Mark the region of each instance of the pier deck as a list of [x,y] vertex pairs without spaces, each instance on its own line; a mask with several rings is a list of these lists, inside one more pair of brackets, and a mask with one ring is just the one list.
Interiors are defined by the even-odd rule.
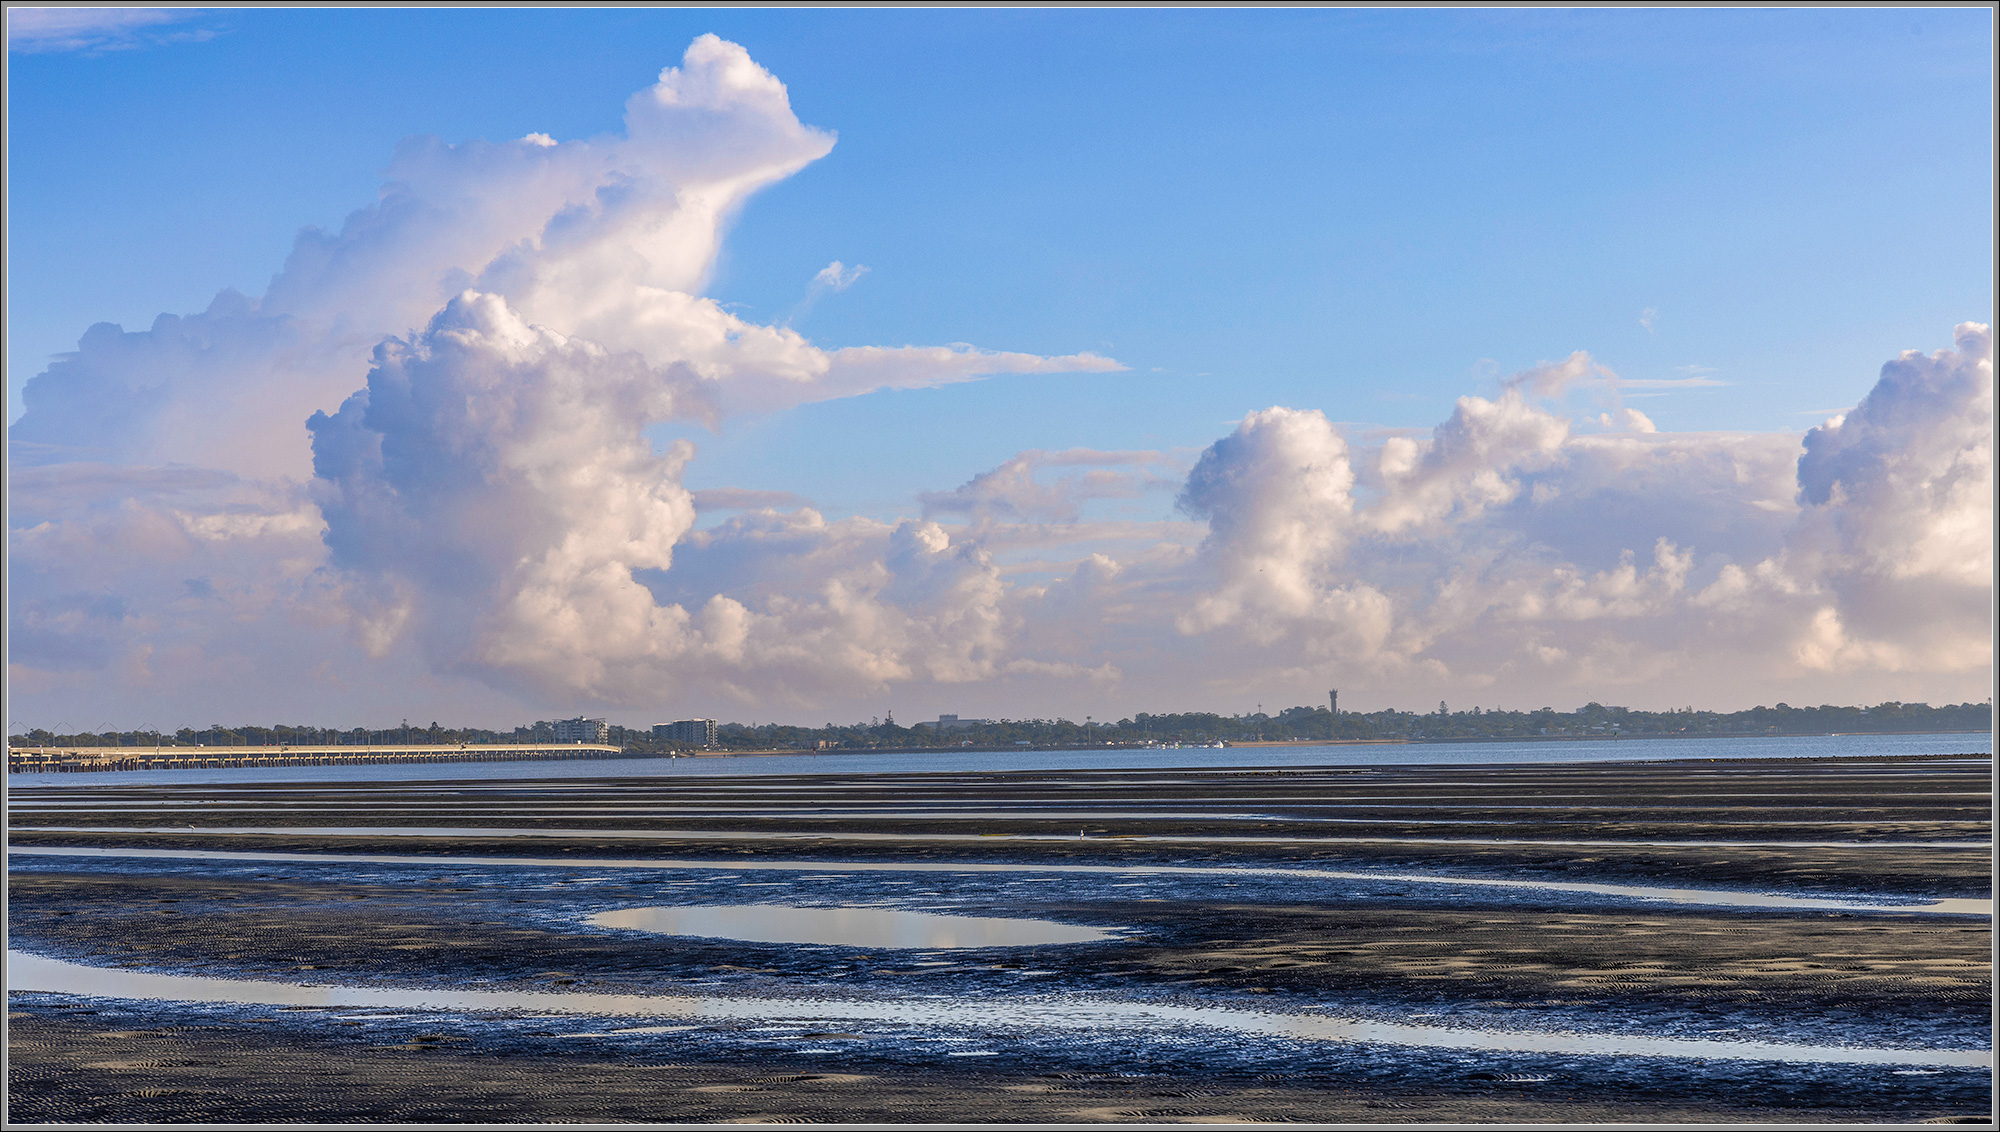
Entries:
[[622,748],[613,745],[572,743],[492,744],[443,743],[403,745],[366,745],[352,744],[208,747],[172,746],[148,747],[47,747],[8,749],[8,772],[51,773],[331,765],[373,763],[441,763],[621,757]]

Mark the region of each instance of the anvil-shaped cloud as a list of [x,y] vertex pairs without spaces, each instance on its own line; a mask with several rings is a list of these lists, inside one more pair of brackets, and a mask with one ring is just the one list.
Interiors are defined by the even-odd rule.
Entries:
[[[1637,411],[1574,422],[1552,408],[1563,385],[1610,374],[1585,354],[1517,375],[1492,399],[1467,396],[1430,436],[1349,437],[1311,408],[1255,411],[1195,459],[1157,452],[1027,451],[956,489],[920,492],[922,518],[835,520],[783,493],[686,490],[687,445],[656,452],[643,430],[665,420],[719,421],[818,400],[1002,374],[1119,369],[1091,353],[1052,358],[951,346],[821,349],[788,327],[744,321],[701,293],[729,219],[749,195],[830,152],[833,138],[796,120],[783,85],[737,46],[707,35],[627,105],[624,137],[401,146],[380,199],[333,234],[307,232],[261,299],[225,293],[206,310],[131,333],[103,324],[25,388],[26,415],[11,429],[10,659],[17,711],[175,719],[238,715],[328,719],[446,699],[468,710],[695,709],[724,696],[748,715],[865,708],[888,691],[1012,714],[1201,704],[1219,695],[1316,698],[1331,683],[1398,704],[1477,692],[1534,704],[1624,694],[1638,702],[1974,696],[1990,666],[1991,345],[1985,326],[1959,326],[1954,349],[1892,360],[1872,395],[1847,416],[1800,435],[1660,433]],[[1091,501],[1175,491],[1187,522],[1093,520]],[[697,506],[736,512],[698,529]]]

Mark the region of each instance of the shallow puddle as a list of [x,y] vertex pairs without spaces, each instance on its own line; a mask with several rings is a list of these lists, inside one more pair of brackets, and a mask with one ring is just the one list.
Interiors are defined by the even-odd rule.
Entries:
[[1011,947],[1096,942],[1118,938],[1114,933],[1086,926],[1030,919],[960,916],[870,907],[798,907],[779,905],[725,905],[627,908],[601,913],[588,918],[590,925],[670,935],[716,938],[763,943],[815,944],[894,949],[929,949]]
[[662,859],[574,859],[510,857],[449,857],[373,854],[264,853],[212,850],[9,846],[10,855],[284,862],[328,864],[352,863],[410,865],[614,869],[768,871],[836,873],[892,872],[1015,873],[1138,876],[1197,876],[1215,880],[1244,877],[1306,881],[1329,880],[1556,893],[1701,906],[1858,913],[1920,913],[1992,917],[1993,899],[1884,897],[1876,899],[1799,896],[1742,891],[1626,885],[1618,884],[1296,868],[1141,865],[1063,865],[897,862],[760,861],[717,862]]
[[742,998],[322,986],[161,974],[93,967],[9,950],[5,965],[9,991],[58,993],[120,999],[256,1005],[422,1009],[455,1012],[521,1012],[622,1017],[813,1022],[836,1020],[1005,1030],[1046,1029],[1173,1035],[1193,1028],[1284,1039],[1477,1051],[1991,1069],[1989,1050],[1816,1046],[1790,1043],[1672,1038],[1630,1034],[1488,1030],[1204,1007],[1189,1007],[1060,996],[867,1001],[829,998]]

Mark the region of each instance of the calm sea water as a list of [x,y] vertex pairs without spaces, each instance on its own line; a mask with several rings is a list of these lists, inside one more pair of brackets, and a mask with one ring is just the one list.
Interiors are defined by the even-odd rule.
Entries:
[[397,781],[471,781],[513,779],[638,778],[719,776],[1143,769],[1220,769],[1379,765],[1533,763],[1958,754],[1992,756],[1991,732],[1905,735],[1859,735],[1551,741],[1124,750],[1056,750],[654,758],[446,764],[363,764],[343,766],[8,775],[9,790],[45,786],[240,783],[345,783]]

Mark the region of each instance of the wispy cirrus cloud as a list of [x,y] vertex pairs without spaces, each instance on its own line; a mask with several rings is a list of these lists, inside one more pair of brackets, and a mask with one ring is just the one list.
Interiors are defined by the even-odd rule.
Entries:
[[793,492],[726,487],[698,490],[692,493],[694,507],[699,511],[759,510],[794,509],[812,506],[811,501]]
[[1623,389],[1664,390],[1722,387],[1731,384],[1704,374],[1682,378],[1656,379],[1640,379],[1618,378],[1614,383]]
[[211,29],[184,27],[187,22],[212,13],[202,9],[90,7],[8,7],[6,15],[8,50],[21,53],[91,53],[132,49],[160,43],[198,41],[213,37]]
[[815,274],[812,283],[815,290],[826,290],[841,291],[852,285],[871,270],[864,265],[845,266],[841,261],[835,260]]
[[849,266],[838,260],[834,260],[814,275],[804,296],[785,317],[784,324],[788,326],[813,308],[821,298],[830,293],[842,292],[857,282],[871,270],[864,265]]
[[[1087,502],[1096,499],[1133,498],[1150,491],[1173,491],[1179,488],[1176,463],[1163,453],[1074,449],[1057,452],[1034,450],[1022,452],[992,470],[980,473],[953,491],[919,493],[925,517],[956,515],[983,521],[1026,520],[1043,523],[1075,523]],[[1057,474],[1052,480],[1038,477],[1045,469],[1090,469]]]
[[1729,384],[1712,376],[1713,371],[1705,366],[1682,366],[1677,369],[1689,376],[1674,378],[1627,378],[1595,359],[1587,351],[1577,351],[1561,362],[1543,362],[1513,374],[1503,381],[1503,388],[1516,389],[1542,397],[1554,397],[1573,387],[1596,386],[1616,391],[1631,390],[1667,391],[1725,386]]

